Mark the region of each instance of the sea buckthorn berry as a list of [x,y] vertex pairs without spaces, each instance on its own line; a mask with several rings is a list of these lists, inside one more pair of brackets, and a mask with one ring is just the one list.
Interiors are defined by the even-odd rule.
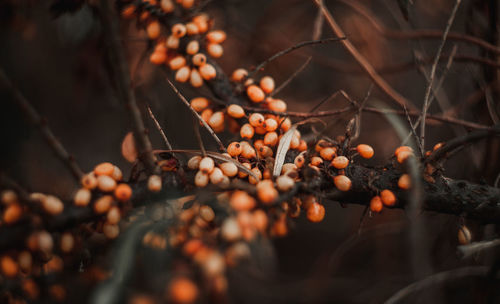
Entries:
[[383,204],[380,196],[374,196],[370,201],[370,210],[377,213],[381,212],[383,208]]
[[250,115],[249,120],[250,125],[251,125],[254,127],[258,127],[263,125],[265,120],[264,116],[262,114],[258,113],[254,113]]
[[193,68],[191,71],[190,78],[190,83],[193,87],[198,88],[202,86],[204,82],[204,81],[201,75],[198,70]]
[[17,222],[22,216],[23,211],[21,207],[18,203],[12,203],[7,206],[4,211],[3,216],[3,222],[8,225]]
[[187,165],[189,169],[193,170],[197,170],[199,167],[200,162],[202,158],[203,157],[196,155],[198,156],[194,156],[188,160],[188,164]]
[[[238,175],[239,178],[244,178],[248,176],[248,175],[245,171],[239,170]],[[248,163],[243,163],[241,164],[249,170],[251,170],[251,165]]]
[[233,72],[231,76],[231,80],[234,82],[240,82],[244,80],[248,75],[248,71],[245,69],[240,68],[233,71]]
[[224,177],[224,175],[221,169],[217,167],[215,167],[212,171],[209,176],[210,178],[210,182],[213,184],[217,184],[223,181]]
[[266,130],[266,131],[270,132],[275,131],[278,127],[278,123],[275,119],[269,118],[264,121],[264,126]]
[[64,253],[68,253],[72,251],[74,247],[74,243],[75,243],[73,235],[69,232],[66,232],[61,235],[60,243],[60,247],[61,249]]
[[91,199],[91,191],[85,188],[81,188],[75,193],[74,198],[74,204],[77,206],[84,207],[88,205]]
[[257,192],[257,196],[262,203],[267,204],[271,203],[276,200],[279,194],[277,190],[275,188],[272,181],[270,180],[265,180],[258,182],[256,186]]
[[444,146],[444,143],[443,142],[439,142],[441,143],[437,143],[433,148],[433,151],[435,151],[439,149]]
[[150,15],[148,11],[144,11],[140,14],[139,19],[142,22],[146,22],[146,21],[149,17]]
[[277,112],[286,112],[287,108],[287,104],[282,100],[280,99],[272,99],[268,101],[267,105],[270,110]]
[[404,151],[411,152],[413,153],[413,149],[411,147],[407,146],[402,146],[398,147],[395,151],[395,156],[397,156],[400,152]]
[[297,149],[301,152],[306,151],[307,151],[307,144],[305,140],[301,139],[299,145]]
[[207,15],[203,14],[193,17],[192,22],[195,23],[198,28],[200,34],[201,33],[205,33],[208,29],[208,23],[209,19]]
[[197,53],[199,54],[195,54],[192,58],[192,61],[194,65],[199,66],[205,65],[207,61],[205,55],[201,53]]
[[150,175],[148,179],[148,190],[152,192],[157,192],[161,191],[162,187],[162,180],[160,176],[158,175]]
[[295,164],[297,168],[301,168],[304,164],[305,162],[305,158],[303,154],[299,154],[299,155],[295,157],[294,161],[294,165]]
[[213,113],[212,109],[205,109],[205,111],[204,109],[200,115],[203,120],[204,121],[208,123],[208,122],[213,114]]
[[397,200],[393,192],[387,189],[381,191],[380,196],[382,201],[385,206],[393,206],[395,205]]
[[244,145],[242,148],[241,156],[247,159],[252,159],[256,157],[256,153],[255,149],[248,144],[249,145]]
[[160,4],[162,9],[165,13],[169,13],[174,11],[175,7],[175,4],[171,1],[173,0],[161,0],[161,2]]
[[240,155],[242,151],[242,148],[239,142],[233,142],[229,144],[227,150],[228,154],[233,157],[236,157]]
[[199,42],[197,40],[193,40],[189,42],[186,47],[186,53],[190,55],[194,55],[198,53],[199,49]]
[[211,43],[206,46],[207,52],[209,55],[215,58],[220,58],[223,54],[223,47],[219,44],[218,44]]
[[267,133],[266,129],[264,127],[260,126],[256,127],[255,128],[255,133],[261,135],[263,135]]
[[409,175],[407,174],[402,174],[398,180],[398,187],[404,190],[408,190],[411,186],[411,179]]
[[241,118],[245,116],[245,112],[243,108],[240,106],[235,104],[231,104],[227,109],[227,111],[228,115],[234,118]]
[[110,224],[117,224],[119,223],[121,219],[121,215],[120,210],[118,207],[114,206],[115,207],[111,207],[106,216],[107,222]]
[[332,145],[326,141],[322,139],[321,139],[316,143],[315,147],[315,151],[319,153],[320,151],[326,147],[327,147],[327,143],[329,147],[330,146]]
[[227,162],[220,164],[220,168],[224,174],[225,176],[232,177],[236,176],[238,172],[238,167],[232,162]]
[[192,8],[194,4],[194,0],[182,0],[181,3],[181,4],[184,9],[188,9]]
[[256,206],[256,202],[255,199],[244,191],[239,190],[235,190],[231,196],[229,202],[231,207],[236,211],[247,211],[251,210]]
[[281,174],[285,174],[290,171],[295,171],[297,170],[297,166],[293,163],[285,163],[284,165],[283,163],[282,170]]
[[310,163],[310,164],[314,166],[318,166],[322,164],[323,163],[323,159],[320,157],[315,156],[311,158]]
[[173,25],[171,30],[173,35],[178,38],[180,38],[186,35],[187,30],[185,25],[183,24],[180,23]]
[[274,89],[275,87],[275,83],[273,78],[269,76],[264,76],[260,81],[260,86],[265,93],[267,94],[271,93]]
[[114,194],[117,200],[121,202],[125,202],[129,200],[130,199],[132,195],[132,191],[131,187],[127,184],[121,183],[123,184],[119,184],[115,189]]
[[47,195],[42,201],[42,205],[45,211],[50,214],[53,215],[57,215],[61,213],[64,209],[64,203],[57,197],[51,195]]
[[397,161],[402,164],[403,163],[410,157],[413,156],[413,152],[406,151],[402,151],[397,154]]
[[320,151],[320,155],[324,160],[328,160],[329,161],[333,159],[336,154],[336,148],[334,147],[326,147],[328,148],[324,148]]
[[189,80],[191,72],[191,70],[188,66],[184,66],[178,70],[177,71],[175,75],[175,80],[182,83],[186,82]]
[[219,111],[214,113],[213,113],[208,122],[209,125],[214,129],[218,129],[222,126],[224,125],[224,113]]
[[161,30],[160,25],[158,21],[152,21],[152,22],[148,24],[146,29],[148,37],[152,40],[156,39],[160,36],[160,32]]
[[109,192],[113,191],[116,187],[117,184],[115,180],[109,176],[105,175],[100,175],[102,176],[98,176],[97,181],[97,186],[99,190],[105,192]]
[[171,36],[168,36],[166,42],[165,40],[165,44],[168,49],[172,49],[175,50],[179,48],[180,42],[179,38],[178,38],[173,35],[169,35]]
[[121,16],[125,19],[129,19],[133,17],[136,9],[135,5],[131,4],[124,7],[121,12]]
[[311,222],[318,223],[316,222],[321,222],[324,218],[325,214],[325,210],[324,206],[318,203],[311,203],[307,209],[307,219]]
[[223,239],[229,242],[233,242],[239,240],[242,236],[241,228],[240,227],[237,221],[234,217],[230,217],[225,220],[224,221],[221,226],[221,232],[220,232]]
[[199,167],[200,171],[201,171],[206,174],[211,174],[214,169],[215,166],[214,161],[212,158],[208,157],[204,157],[200,162]]
[[298,149],[298,148],[300,145],[300,138],[294,135],[291,140],[290,143],[290,149]]
[[18,203],[18,197],[16,193],[12,190],[6,190],[1,193],[1,197],[0,200],[3,204],[7,205],[15,203]]
[[204,79],[208,81],[216,77],[217,73],[216,74],[216,69],[210,64],[203,64],[199,69],[200,73],[203,78]]
[[114,201],[113,197],[110,195],[105,195],[95,201],[94,205],[94,209],[95,213],[99,214],[103,214],[109,211]]
[[198,26],[194,23],[192,22],[190,22],[186,24],[186,27],[187,35],[197,35],[199,32]]
[[458,233],[458,240],[461,245],[466,245],[471,243],[472,237],[470,230],[464,225],[460,227]]
[[171,59],[168,64],[169,64],[170,69],[175,70],[177,70],[181,68],[186,65],[186,59],[182,56],[179,55]]
[[194,181],[194,182],[196,186],[201,188],[207,186],[209,181],[210,181],[209,174],[207,174],[201,171],[198,171],[195,176]]
[[200,207],[199,214],[201,218],[207,222],[210,222],[214,220],[215,218],[215,213],[213,209],[209,206],[208,205],[204,205]]
[[278,134],[275,132],[268,132],[264,137],[263,142],[264,140],[264,144],[269,146],[273,146],[277,145],[278,141]]
[[272,157],[273,155],[273,151],[270,147],[263,145],[265,146],[261,146],[258,150],[259,156],[262,158]]
[[104,175],[111,176],[113,173],[114,169],[114,165],[108,162],[106,162],[98,165],[94,168],[94,172],[96,176]]
[[347,157],[343,156],[337,156],[332,160],[331,165],[337,169],[342,169],[346,168],[349,164],[349,160]]
[[357,151],[361,157],[368,159],[374,156],[374,151],[372,147],[368,145],[364,144],[359,144],[356,149],[357,149]]
[[114,239],[118,237],[120,231],[118,225],[111,224],[109,223],[105,223],[103,226],[103,234],[109,239]]
[[226,39],[226,34],[224,31],[220,30],[213,30],[215,31],[210,31],[206,36],[207,40],[211,43],[215,43],[219,44],[225,41]]
[[251,139],[254,135],[255,132],[253,127],[249,124],[245,124],[241,127],[240,132],[240,136],[243,138]]
[[251,169],[251,170],[257,178],[254,178],[256,177],[250,175],[249,178],[249,183],[254,184],[254,185],[258,183],[262,178],[262,172],[256,167],[254,168]]
[[166,62],[167,57],[166,53],[162,52],[154,51],[156,52],[151,53],[150,58],[149,57],[150,62],[156,65],[160,65]]
[[123,174],[120,168],[116,166],[114,166],[114,168],[113,172],[111,176],[115,181],[119,181],[123,178]]
[[210,102],[207,98],[203,97],[199,97],[192,99],[190,102],[191,107],[197,112],[200,112],[207,108],[210,104]]
[[6,255],[1,258],[0,262],[2,273],[7,277],[14,277],[18,274],[19,268],[17,263],[9,256]]
[[292,124],[290,119],[289,118],[285,118],[281,123],[280,127],[282,131],[286,132],[290,129]]
[[281,175],[276,179],[276,183],[278,190],[284,192],[288,191],[294,187],[295,183],[295,181],[291,178],[286,175]]
[[334,177],[334,183],[338,190],[339,189],[341,191],[348,191],[351,189],[352,183],[350,179],[347,176],[343,175],[338,175]]
[[255,85],[251,85],[247,87],[247,94],[251,101],[258,103],[263,101],[265,97],[265,95],[262,89],[259,87]]

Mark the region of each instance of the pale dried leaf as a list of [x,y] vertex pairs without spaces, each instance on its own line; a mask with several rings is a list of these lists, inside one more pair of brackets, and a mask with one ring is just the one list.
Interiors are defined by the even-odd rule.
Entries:
[[278,176],[280,175],[285,159],[285,157],[289,149],[292,138],[297,127],[297,124],[291,127],[282,137],[279,142],[278,148],[277,149],[274,167],[273,172],[273,176],[277,177]]
[[129,162],[131,163],[135,162],[138,156],[138,152],[135,143],[134,137],[132,132],[128,132],[130,133],[127,133],[122,142],[121,149],[122,156]]

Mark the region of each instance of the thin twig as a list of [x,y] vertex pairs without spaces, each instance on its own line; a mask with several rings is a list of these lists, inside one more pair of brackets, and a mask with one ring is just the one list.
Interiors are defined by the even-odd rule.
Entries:
[[203,140],[202,140],[199,128],[199,124],[198,120],[193,117],[193,126],[196,138],[198,142],[198,144],[202,153],[202,156],[205,157],[206,155],[206,150],[203,143]]
[[288,85],[291,81],[297,77],[297,75],[301,73],[308,65],[312,59],[312,57],[311,56],[306,59],[306,61],[291,75],[279,86],[272,92],[269,95],[269,97],[272,97],[276,95],[277,94]]
[[[321,38],[322,30],[324,22],[324,17],[321,11],[321,9],[318,9],[317,16],[315,19],[314,23],[312,36],[312,40],[317,40]],[[319,0],[322,2],[323,4],[323,0]]]
[[[394,101],[401,106],[405,105],[411,109],[415,109],[412,103],[396,91],[380,76],[369,62],[357,49],[348,39],[344,39],[340,41],[346,49],[361,66],[377,86]],[[333,32],[340,37],[345,37],[345,34],[341,28],[337,23],[326,7],[318,0],[313,0],[315,3],[322,11]]]
[[165,144],[168,149],[171,150],[173,149],[165,133],[160,124],[156,118],[149,105],[146,105],[147,109],[150,116],[153,121],[154,122],[157,129],[160,133]]
[[167,78],[169,77],[165,77],[166,80],[170,86],[181,100],[198,119],[212,136],[219,146],[219,150],[226,152],[226,150],[224,146],[213,130],[203,119],[190,105],[186,98],[182,95],[175,85]]
[[326,39],[306,41],[298,43],[284,50],[278,52],[272,56],[262,62],[253,69],[246,78],[252,78],[261,70],[268,64],[278,58],[287,54],[303,47],[313,45],[341,41],[347,38],[343,35],[337,35],[340,37],[326,38]]
[[152,152],[152,145],[146,130],[140,109],[139,110],[131,84],[129,68],[124,53],[124,48],[122,44],[115,12],[112,7],[111,3],[107,0],[100,0],[100,15],[103,31],[104,38],[103,40],[107,45],[108,54],[110,63],[110,75],[115,85],[118,99],[123,103],[129,114],[132,124],[134,134],[139,152],[139,158],[146,168],[151,173],[160,173],[159,169],[156,164],[155,157]]
[[422,113],[422,119],[420,127],[420,143],[424,150],[425,148],[425,126],[426,116],[430,98],[431,91],[435,76],[438,63],[448,35],[456,15],[458,9],[461,2],[461,0],[456,0],[456,1],[446,25],[445,31],[443,33],[442,39],[435,57],[431,70],[430,78],[426,89],[423,106]]
[[37,126],[45,140],[58,158],[60,158],[69,169],[74,177],[79,181],[84,174],[72,155],[69,154],[62,144],[56,137],[48,126],[47,120],[40,116],[36,110],[20,91],[10,80],[5,73],[3,69],[0,68],[0,82],[12,95],[13,99],[27,117],[31,123]]

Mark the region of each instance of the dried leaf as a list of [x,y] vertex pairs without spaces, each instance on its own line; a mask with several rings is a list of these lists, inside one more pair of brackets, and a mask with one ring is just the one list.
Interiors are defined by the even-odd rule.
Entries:
[[134,137],[132,132],[128,132],[130,133],[127,133],[122,142],[121,149],[122,155],[127,161],[131,163],[135,162],[138,156],[138,152],[135,143]]
[[279,142],[278,148],[277,149],[274,167],[273,172],[273,176],[275,176],[276,177],[280,175],[285,159],[285,157],[289,149],[291,141],[295,131],[297,128],[297,124],[295,124],[283,135]]

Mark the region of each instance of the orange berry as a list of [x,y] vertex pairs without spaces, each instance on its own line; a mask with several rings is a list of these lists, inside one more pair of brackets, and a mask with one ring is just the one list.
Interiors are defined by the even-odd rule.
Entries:
[[123,10],[121,12],[121,16],[125,19],[129,19],[133,17],[136,9],[135,5],[131,4],[123,8]]
[[405,151],[400,151],[397,155],[397,161],[402,164],[403,163],[410,157],[413,156],[413,152]]
[[275,132],[268,132],[264,137],[264,139],[263,140],[265,145],[271,146],[275,146],[278,142],[278,134]]
[[173,12],[175,8],[175,4],[171,1],[173,0],[161,0],[161,7],[164,12],[167,13]]
[[117,200],[122,202],[126,202],[127,201],[131,198],[132,194],[132,190],[131,187],[127,184],[121,183],[123,184],[119,184],[115,189],[114,194]]
[[203,64],[199,69],[199,71],[203,79],[207,80],[207,81],[212,79],[216,77],[217,73],[214,67],[210,64]]
[[114,201],[113,197],[110,195],[105,195],[95,201],[94,205],[94,209],[95,213],[99,214],[103,214],[107,212],[108,212],[111,207],[111,206]]
[[186,53],[190,55],[194,55],[198,53],[199,49],[199,42],[197,40],[193,40],[189,42],[186,47]]
[[21,218],[23,211],[21,206],[17,203],[13,203],[9,205],[8,205],[4,211],[3,215],[3,219],[4,223],[8,225],[16,222]]
[[185,304],[192,303],[197,299],[198,295],[198,289],[196,285],[190,280],[182,277],[178,277],[173,279],[169,284],[168,289],[168,297],[172,302],[177,303],[181,303]]
[[374,196],[370,201],[370,210],[377,213],[381,212],[383,208],[383,204],[381,199],[380,196]]
[[123,178],[123,174],[121,170],[116,166],[114,166],[114,168],[113,172],[111,176],[115,181],[119,181]]
[[254,135],[255,132],[253,127],[249,124],[245,124],[241,127],[240,132],[240,136],[243,138],[251,139]]
[[472,237],[470,230],[464,225],[460,227],[458,233],[458,240],[461,245],[466,245],[471,243]]
[[264,121],[264,126],[266,130],[266,131],[270,132],[275,131],[278,127],[278,123],[275,119],[271,118],[269,118]]
[[15,203],[18,203],[18,197],[16,193],[12,190],[4,190],[6,191],[2,191],[0,200],[3,204],[7,205]]
[[393,192],[387,189],[386,189],[382,191],[381,190],[380,196],[382,201],[384,205],[389,206],[393,206],[395,205],[397,200]]
[[[42,203],[44,210],[48,213],[52,215],[57,215],[61,213],[64,209],[64,203],[57,197],[51,195],[47,195],[42,201]],[[104,177],[112,179],[110,177],[106,176],[101,176]]]
[[206,36],[207,40],[211,43],[215,43],[219,44],[225,41],[226,39],[226,34],[224,31],[220,30],[213,30],[215,31],[210,31]]
[[88,205],[91,199],[91,191],[85,188],[81,188],[75,193],[74,198],[74,204],[77,206],[84,207]]
[[305,158],[303,154],[299,154],[294,160],[294,164],[295,164],[297,168],[301,168],[304,164],[305,162]]
[[194,23],[192,22],[190,22],[186,24],[186,30],[188,35],[197,35],[199,32],[198,26]]
[[274,188],[272,181],[268,180],[264,180],[257,183],[256,189],[257,187],[257,196],[261,202],[265,204],[269,204],[275,201],[279,195],[278,191]]
[[148,190],[152,192],[157,192],[161,191],[162,187],[162,180],[160,176],[158,175],[150,175],[148,179]]
[[188,9],[192,8],[194,4],[194,0],[182,0],[181,3],[181,4],[184,9]]
[[173,25],[171,30],[173,35],[178,38],[184,37],[187,31],[186,26],[183,24],[179,23],[174,25]]
[[172,49],[175,50],[179,48],[180,42],[179,38],[178,38],[173,35],[169,35],[171,36],[168,36],[166,42],[165,41],[165,45],[168,49]]
[[398,187],[404,190],[408,190],[411,186],[411,179],[409,175],[407,174],[402,174],[398,180]]
[[263,145],[257,150],[259,154],[259,157],[264,158],[268,157],[272,157],[273,153],[273,151],[270,147]]
[[203,14],[201,15],[200,15],[193,17],[192,21],[198,28],[199,33],[203,33],[207,31],[208,29],[208,16]]
[[240,106],[235,104],[231,104],[227,109],[227,111],[228,115],[234,118],[241,118],[245,116],[245,112],[243,108]]
[[171,59],[168,63],[169,67],[173,70],[177,70],[181,68],[186,65],[186,59],[182,56],[179,55]]
[[349,160],[347,157],[343,156],[337,156],[332,160],[331,165],[337,169],[342,169],[346,168],[349,164]]
[[198,66],[202,66],[202,65],[206,64],[207,60],[205,55],[201,53],[197,53],[199,54],[195,54],[192,58],[192,61],[194,65]]
[[329,161],[333,159],[336,154],[336,148],[334,147],[326,147],[328,148],[324,148],[320,151],[320,155],[324,160],[328,160]]
[[286,132],[290,129],[292,124],[290,119],[289,118],[285,118],[281,123],[281,126],[280,127],[282,131]]
[[207,52],[210,56],[216,58],[220,58],[223,54],[223,47],[219,44],[218,44],[211,43],[206,46]]
[[204,157],[200,162],[199,167],[200,171],[206,174],[210,174],[214,170],[215,164],[213,159],[209,157]]
[[196,186],[202,188],[208,185],[209,180],[210,182],[209,174],[207,174],[199,170],[195,176],[194,182]]
[[258,127],[263,125],[265,120],[264,116],[262,114],[258,113],[254,113],[250,115],[249,120],[250,125],[251,125],[254,127]]
[[17,263],[9,256],[4,255],[6,256],[2,256],[0,263],[2,272],[6,277],[14,277],[18,274],[19,268]]
[[290,190],[294,187],[295,183],[295,182],[293,179],[286,175],[280,175],[276,180],[276,182],[277,188],[281,191],[285,192]]
[[190,79],[190,83],[193,87],[198,88],[202,86],[204,82],[204,81],[201,75],[197,69],[193,69],[191,70]]
[[236,211],[248,211],[252,209],[256,206],[256,202],[255,199],[244,191],[239,190],[235,190],[232,195],[229,202],[231,207]]
[[204,109],[200,115],[203,120],[204,121],[208,123],[208,122],[210,118],[213,114],[213,113],[212,109],[205,109],[205,111]]
[[107,223],[106,222],[103,226],[103,234],[109,239],[114,239],[117,237],[118,237],[120,231],[118,225]]
[[310,221],[315,223],[320,222],[324,219],[325,214],[325,210],[324,206],[320,204],[315,202],[315,203],[310,204],[308,208],[307,209],[307,219]]
[[270,110],[277,112],[286,112],[287,108],[287,105],[283,100],[279,99],[269,99],[269,98],[265,101],[267,101],[267,105]]
[[192,99],[190,102],[191,107],[197,112],[200,112],[207,108],[210,104],[210,102],[207,98],[203,97],[199,97]]
[[273,91],[275,87],[275,83],[272,77],[268,76],[264,76],[260,81],[260,86],[265,93],[268,94],[272,92]]
[[226,176],[230,177],[234,177],[238,172],[238,167],[232,162],[227,162],[220,164],[220,168],[224,174]]
[[[238,175],[239,178],[244,178],[248,176],[249,175],[245,172],[241,170],[239,170]],[[248,163],[243,163],[241,164],[249,170],[251,170],[251,165]]]
[[364,144],[359,144],[357,147],[357,151],[361,157],[368,159],[374,156],[374,151],[372,147],[368,145]]
[[166,53],[162,52],[154,51],[150,56],[150,62],[156,65],[160,65],[166,62],[167,57]]
[[103,175],[112,176],[114,169],[114,165],[108,162],[107,162],[97,165],[94,169],[95,176],[96,175],[98,176]]
[[188,81],[190,77],[191,71],[190,67],[186,66],[185,66],[176,71],[175,78],[175,79],[177,82],[184,83]]
[[398,147],[395,151],[395,156],[397,156],[400,152],[405,151],[409,152],[413,152],[413,149],[411,147],[407,146],[402,146]]
[[247,94],[251,101],[258,103],[263,101],[265,97],[265,95],[262,89],[259,87],[255,85],[251,85],[247,87]]
[[323,159],[320,157],[315,156],[311,158],[310,163],[310,164],[314,166],[318,166],[322,164],[323,163]]
[[255,149],[250,146],[249,144],[243,145],[243,142],[239,143],[242,144],[242,148],[241,156],[247,159],[252,159],[256,157],[256,153]]
[[437,143],[433,148],[433,151],[435,151],[441,148],[441,146],[442,148],[444,144],[443,142],[439,142],[441,143]]
[[212,184],[217,184],[221,183],[224,179],[224,175],[221,169],[217,167],[215,167],[210,174],[209,177]]
[[117,184],[115,180],[109,176],[105,175],[102,175],[97,178],[97,186],[101,192],[109,192],[113,191],[116,187]]
[[234,71],[233,72],[231,76],[231,80],[234,82],[240,82],[247,77],[248,73],[248,71],[244,69],[240,68],[241,69],[237,69]]
[[158,21],[151,21],[153,22],[149,23],[146,29],[148,37],[152,40],[156,39],[160,36],[160,32],[161,30],[160,25]]
[[258,183],[262,178],[262,172],[256,167],[254,168],[251,169],[251,170],[257,178],[253,177],[254,176],[249,176],[249,183],[254,185]]
[[347,176],[343,175],[338,175],[334,177],[334,183],[338,190],[339,189],[341,191],[349,191],[352,185],[352,183],[350,179]]
[[229,144],[227,150],[228,154],[230,154],[230,156],[235,157],[240,155],[242,151],[242,148],[239,142],[233,142]]
[[301,152],[306,151],[308,147],[307,148],[307,144],[306,141],[301,139],[299,145],[297,149]]
[[219,111],[214,113],[213,114],[208,121],[208,124],[214,129],[218,129],[224,126],[224,116],[223,112]]
[[261,135],[266,134],[267,132],[265,128],[261,126],[257,126],[259,127],[255,127],[255,133]]
[[72,251],[73,250],[75,241],[73,236],[70,232],[66,232],[61,235],[60,246],[61,250],[66,253],[68,253]]

